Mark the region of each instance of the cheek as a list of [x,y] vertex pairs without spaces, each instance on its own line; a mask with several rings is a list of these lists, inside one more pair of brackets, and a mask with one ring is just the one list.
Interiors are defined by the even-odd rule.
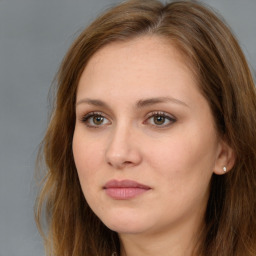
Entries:
[[213,171],[216,156],[217,146],[217,139],[213,132],[206,131],[207,133],[197,129],[193,129],[191,125],[187,131],[181,131],[182,134],[173,132],[172,136],[166,138],[160,143],[147,148],[151,149],[147,152],[147,158],[153,168],[164,177],[172,184],[170,187],[175,188],[182,185],[196,183],[201,180],[208,183]]
[[74,159],[81,187],[85,198],[90,207],[95,208],[93,207],[95,200],[95,192],[99,190],[100,188],[99,180],[97,180],[98,175],[97,174],[101,168],[99,167],[100,163],[99,153],[103,151],[99,151],[99,145],[96,143],[91,143],[87,138],[85,139],[84,135],[80,136],[81,135],[75,131],[73,141],[73,151]]
[[73,151],[74,159],[78,174],[80,179],[83,183],[86,182],[87,178],[90,177],[90,182],[92,182],[91,178],[95,177],[95,173],[99,170],[98,166],[99,166],[103,158],[99,156],[103,154],[103,151],[100,146],[98,142],[94,140],[92,142],[89,138],[85,137],[85,135],[78,130],[75,130],[73,140]]

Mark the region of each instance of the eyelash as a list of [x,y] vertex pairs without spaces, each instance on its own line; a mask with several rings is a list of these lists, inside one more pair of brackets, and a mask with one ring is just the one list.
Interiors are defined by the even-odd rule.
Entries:
[[93,125],[89,124],[90,119],[94,117],[98,117],[106,119],[108,118],[101,112],[91,112],[85,115],[81,118],[82,123],[85,123],[87,127],[92,128],[101,128],[99,127],[103,125]]
[[[155,111],[150,113],[146,116],[146,120],[142,123],[145,124],[147,124],[149,120],[157,117],[164,118],[164,122],[166,122],[167,119],[169,121],[168,124],[163,124],[165,125],[159,124],[161,125],[153,124],[148,124],[151,126],[155,128],[160,128],[160,129],[168,127],[177,121],[177,119],[171,115],[164,112],[159,111]],[[104,124],[97,125],[95,124],[93,125],[89,123],[91,119],[92,118],[97,117],[109,120],[108,119],[102,112],[91,112],[85,115],[81,118],[81,122],[86,124],[87,127],[92,128],[101,128],[99,127],[106,125]],[[111,123],[110,120],[109,122]],[[104,123],[104,120],[103,121]]]
[[159,129],[163,128],[161,129],[168,127],[177,121],[177,119],[173,116],[164,112],[160,111],[156,111],[149,113],[147,116],[146,121],[143,122],[143,124],[147,123],[150,119],[152,119],[156,117],[159,117],[164,118],[165,121],[164,122],[167,120],[170,122],[167,124],[162,125],[160,124],[161,125],[154,124],[150,124],[152,127],[157,128],[161,128]]

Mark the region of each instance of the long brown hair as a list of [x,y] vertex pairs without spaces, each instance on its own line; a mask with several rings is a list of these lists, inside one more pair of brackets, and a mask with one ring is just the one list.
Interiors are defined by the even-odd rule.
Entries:
[[64,59],[57,75],[57,92],[54,97],[56,100],[47,132],[42,143],[39,158],[44,161],[46,173],[35,209],[37,223],[41,232],[44,220],[41,216],[46,216],[47,228],[44,232],[45,243],[48,255],[61,256],[110,256],[113,251],[120,252],[118,235],[104,226],[89,207],[83,195],[79,182],[72,152],[72,141],[75,123],[75,109],[76,93],[78,82],[87,62],[95,52],[105,45],[115,41],[126,41],[142,35],[149,34],[166,38],[180,50],[187,58],[197,78],[202,93],[208,101],[213,114],[218,132],[234,150],[236,157],[236,163],[232,170],[226,174],[221,176],[213,175],[211,182],[209,201],[205,215],[205,228],[202,232],[196,255],[209,256],[256,256],[256,96],[254,83],[244,56],[236,40],[230,30],[212,10],[194,1],[177,1],[165,5],[155,0],[131,0],[123,3],[107,11],[82,32],[72,45]]

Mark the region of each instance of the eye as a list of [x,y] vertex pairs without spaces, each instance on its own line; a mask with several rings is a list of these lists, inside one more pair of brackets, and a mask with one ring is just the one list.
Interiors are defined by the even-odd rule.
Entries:
[[89,113],[84,116],[83,116],[81,121],[87,125],[88,127],[97,128],[101,127],[102,126],[107,125],[111,123],[102,113],[94,112],[90,112],[92,113]]
[[168,126],[175,122],[176,122],[176,118],[175,118],[168,114],[164,112],[153,112],[148,115],[148,117],[145,122],[150,124],[150,125],[163,128]]

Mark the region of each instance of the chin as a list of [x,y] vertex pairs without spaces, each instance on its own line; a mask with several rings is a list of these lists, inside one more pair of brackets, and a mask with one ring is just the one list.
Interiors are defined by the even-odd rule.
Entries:
[[115,224],[111,225],[113,224],[107,225],[105,224],[109,229],[118,233],[119,234],[136,234],[145,232],[146,229],[140,226],[138,226],[138,224],[133,225],[129,224],[123,225],[124,224],[115,223]]
[[146,219],[143,220],[140,218],[133,216],[119,216],[115,215],[114,217],[112,214],[112,216],[101,218],[102,222],[110,229],[118,233],[128,233],[132,234],[136,233],[140,233],[146,230],[147,229],[146,224],[147,223],[151,223],[144,220]]

